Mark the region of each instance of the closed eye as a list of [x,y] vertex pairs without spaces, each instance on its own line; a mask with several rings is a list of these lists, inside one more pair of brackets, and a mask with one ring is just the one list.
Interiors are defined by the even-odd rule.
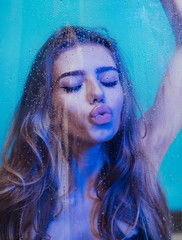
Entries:
[[[82,86],[83,85],[79,85],[75,87],[61,87],[65,92],[69,93],[73,92],[77,92]],[[118,81],[114,81],[110,82],[101,82],[103,86],[104,85],[106,87],[113,87],[118,84]]]
[[75,92],[79,90],[80,89],[82,85],[79,85],[75,87],[61,87],[63,90],[69,93],[71,92]]
[[101,82],[102,84],[103,85],[107,87],[113,87],[118,84],[118,81],[114,81],[110,82]]

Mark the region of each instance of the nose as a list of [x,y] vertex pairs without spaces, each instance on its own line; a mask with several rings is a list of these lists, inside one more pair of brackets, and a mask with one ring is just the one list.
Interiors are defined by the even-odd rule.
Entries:
[[100,103],[100,102],[104,103],[105,100],[103,88],[100,82],[99,82],[95,76],[91,76],[87,77],[87,98],[90,104],[93,105],[95,102]]

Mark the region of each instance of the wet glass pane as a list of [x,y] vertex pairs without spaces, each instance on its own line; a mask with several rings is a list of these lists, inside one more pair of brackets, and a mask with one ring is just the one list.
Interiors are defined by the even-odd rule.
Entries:
[[[6,171],[2,170],[3,179],[8,179],[3,188],[0,180],[0,192],[13,190],[15,185],[20,187],[17,191],[17,199],[20,199],[21,188],[28,182],[37,181],[38,185],[29,192],[27,186],[25,191],[28,197],[16,204],[21,209],[23,205],[31,206],[27,210],[33,208],[30,202],[36,202],[37,221],[42,221],[46,212],[43,199],[51,199],[45,203],[50,207],[50,215],[45,221],[42,235],[46,230],[46,224],[54,222],[49,233],[54,235],[53,239],[94,239],[89,226],[89,215],[93,201],[89,198],[85,200],[85,186],[84,181],[88,180],[88,175],[97,169],[90,185],[97,179],[97,183],[90,193],[97,201],[99,207],[97,213],[101,222],[96,223],[102,234],[113,237],[113,233],[122,238],[126,232],[127,224],[133,224],[138,202],[134,202],[138,182],[133,180],[135,175],[142,183],[140,201],[143,207],[150,197],[148,209],[157,211],[157,203],[151,206],[153,198],[157,200],[157,186],[152,185],[155,189],[156,196],[144,193],[147,186],[143,172],[139,173],[140,165],[143,170],[151,159],[154,167],[145,169],[145,175],[149,182],[149,175],[154,176],[151,171],[158,167],[158,162],[162,161],[158,175],[161,187],[166,197],[170,211],[180,213],[182,208],[182,133],[180,129],[180,120],[181,115],[179,90],[182,84],[180,78],[180,64],[175,62],[170,64],[173,68],[167,72],[166,82],[169,74],[173,80],[163,89],[160,84],[176,47],[175,38],[171,27],[160,1],[156,0],[129,0],[100,1],[92,0],[51,0],[27,1],[1,0],[0,19],[0,57],[1,61],[0,72],[0,152],[2,152],[4,142],[8,134],[13,114],[18,112],[17,121],[12,124],[16,127],[8,152],[2,155],[4,159],[9,158],[9,164]],[[63,47],[63,32],[57,34],[57,43],[55,39],[40,53],[40,58],[36,58],[32,72],[30,70],[37,53],[50,36],[64,27],[68,29],[69,41]],[[143,141],[144,147],[139,146],[137,135],[138,120],[142,115],[140,108],[146,116],[147,126],[146,136],[152,136]],[[53,194],[59,187],[58,196],[67,191],[69,186],[73,193],[69,193],[71,197],[64,200],[62,213],[56,221],[50,220],[60,208],[60,204],[54,204],[58,198]],[[116,40],[121,58],[119,63],[117,50],[111,54],[111,44],[114,50],[112,39]],[[25,98],[21,102],[25,102],[19,112],[16,107],[24,91]],[[133,233],[137,234],[144,227],[139,220]],[[153,105],[157,92],[161,88],[161,92],[157,94],[163,98],[158,104]],[[94,33],[84,38],[85,30],[78,30],[80,26]],[[70,226],[64,230],[65,236],[60,237],[59,227]],[[49,85],[43,85],[45,75],[49,77]],[[136,109],[136,116],[129,107],[131,103]],[[147,152],[145,157],[139,153],[140,148]],[[125,205],[120,205],[120,202],[130,204],[125,213]],[[28,233],[29,229],[22,225],[22,232]],[[120,220],[128,219],[122,225],[115,223]],[[73,176],[78,177],[79,186],[75,184]],[[29,74],[30,84],[25,84]],[[133,92],[131,91],[129,79],[132,82]],[[61,177],[62,182],[60,189],[58,182]],[[73,192],[79,189],[79,197]],[[125,187],[128,187],[129,195],[126,194]],[[98,106],[100,107],[91,113],[92,109]],[[32,199],[33,194],[37,196],[37,200]],[[141,209],[138,219],[142,219]],[[117,235],[119,230],[123,230],[121,235]],[[152,114],[146,114],[150,108]],[[37,180],[42,173],[42,180]],[[106,205],[100,206],[101,200]],[[109,39],[107,43],[100,40]],[[93,151],[86,155],[88,149]],[[81,155],[82,162],[77,161]],[[34,80],[34,88],[30,86]],[[27,234],[24,239],[30,239]],[[179,23],[178,30],[182,31]],[[139,165],[131,162],[135,160]],[[32,221],[26,223],[31,226]],[[177,228],[182,231],[181,225]],[[5,175],[8,170],[10,175]],[[19,214],[15,219],[20,219]],[[24,215],[28,215],[25,209]],[[25,162],[21,164],[24,158]]]

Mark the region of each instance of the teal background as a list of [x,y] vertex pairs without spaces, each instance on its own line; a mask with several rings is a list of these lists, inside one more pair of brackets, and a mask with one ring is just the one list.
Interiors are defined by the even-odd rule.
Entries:
[[[127,61],[128,67],[131,73],[136,91],[137,98],[144,112],[152,105],[162,76],[169,60],[172,55],[175,48],[174,38],[170,26],[159,1],[157,0],[99,0],[31,0],[0,0],[0,104],[0,150],[1,152],[3,142],[8,131],[10,120],[12,116],[16,105],[21,95],[24,84],[33,59],[38,50],[49,36],[58,28],[65,25],[78,25],[96,27],[102,26],[107,28],[112,36],[117,40]],[[182,210],[182,131],[181,131],[168,151],[164,159],[159,173],[168,199],[169,206],[171,210]]]

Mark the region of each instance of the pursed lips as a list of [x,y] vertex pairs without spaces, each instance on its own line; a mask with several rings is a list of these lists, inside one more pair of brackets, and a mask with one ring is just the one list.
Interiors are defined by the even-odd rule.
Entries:
[[91,123],[95,124],[96,125],[101,125],[109,123],[112,119],[112,111],[110,107],[108,105],[104,104],[100,104],[96,106],[95,106],[90,113],[89,116]]

